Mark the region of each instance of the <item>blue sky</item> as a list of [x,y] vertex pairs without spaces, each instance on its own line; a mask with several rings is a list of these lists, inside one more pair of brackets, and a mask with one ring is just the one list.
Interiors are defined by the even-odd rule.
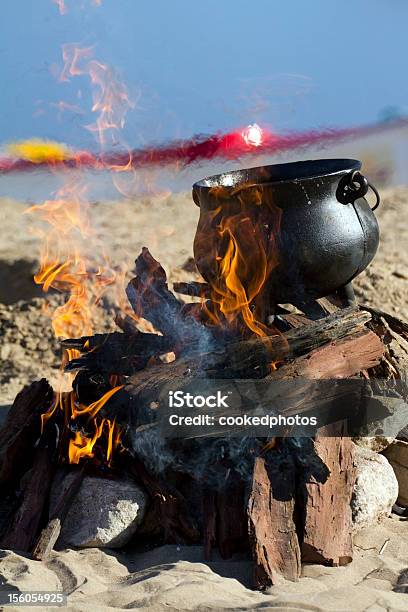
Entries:
[[[82,127],[91,121],[89,81],[80,76],[67,83],[59,83],[54,74],[61,65],[61,44],[75,42],[82,46],[95,45],[94,56],[117,70],[137,104],[127,117],[124,137],[134,146],[150,141],[228,129],[256,121],[283,130],[359,124],[375,120],[386,105],[408,108],[408,3],[404,0],[221,0],[103,0],[100,7],[92,6],[92,0],[66,0],[68,13],[62,17],[52,0],[3,0],[0,28],[0,66],[2,90],[0,96],[0,142],[35,136],[59,139],[75,146],[93,146],[93,136]],[[61,100],[76,104],[79,88],[85,115],[58,112],[55,104]]]

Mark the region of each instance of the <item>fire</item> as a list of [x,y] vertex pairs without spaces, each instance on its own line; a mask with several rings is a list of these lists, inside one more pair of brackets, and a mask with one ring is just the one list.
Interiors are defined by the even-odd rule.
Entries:
[[[75,338],[94,334],[94,324],[102,297],[108,288],[117,284],[123,291],[124,274],[113,269],[91,224],[84,178],[79,171],[69,180],[64,172],[65,184],[56,194],[55,198],[29,208],[26,212],[33,215],[46,226],[39,231],[42,244],[39,270],[33,278],[48,293],[51,289],[64,293],[67,297],[65,303],[57,307],[52,314],[52,325],[55,335],[60,338]],[[119,140],[118,133],[123,127],[127,110],[132,106],[127,95],[126,89],[107,66],[92,58],[92,48],[81,48],[75,45],[64,45],[63,50],[64,67],[60,77],[63,81],[79,75],[89,76],[93,95],[92,111],[96,117],[95,121],[86,127],[95,133],[102,150],[107,140],[113,143]],[[42,427],[51,419],[63,414],[64,424],[62,435],[68,435],[68,458],[71,463],[77,463],[84,458],[93,458],[96,444],[100,447],[103,442],[106,446],[105,458],[109,465],[114,450],[120,441],[120,430],[114,421],[100,417],[100,410],[122,386],[113,386],[101,398],[87,406],[79,403],[74,391],[67,393],[59,389],[50,410],[42,416]],[[56,162],[70,159],[69,150],[55,143],[32,142],[20,144],[14,152],[32,160],[48,161],[51,169]],[[80,355],[77,350],[69,349],[64,352],[62,366]],[[66,10],[64,2],[60,0],[59,7],[62,12]],[[123,165],[111,166],[112,170],[123,170]],[[86,432],[81,428],[85,421]]]
[[114,282],[116,276],[109,266],[102,267],[95,260],[95,255],[89,252],[87,244],[94,236],[87,213],[88,205],[85,199],[74,189],[69,190],[65,187],[57,198],[29,208],[26,212],[34,215],[47,224],[48,229],[39,232],[43,244],[40,260],[40,268],[34,277],[36,283],[42,285],[45,293],[52,289],[69,294],[66,303],[56,309],[52,316],[52,324],[55,335],[62,338],[69,338],[93,334],[93,320],[96,315],[98,303],[105,288]]
[[90,79],[93,95],[92,112],[96,113],[96,120],[85,127],[96,134],[99,145],[103,148],[109,138],[110,144],[117,144],[118,132],[123,129],[127,112],[134,107],[134,103],[130,100],[126,87],[115,74],[113,70],[101,62],[92,58],[93,47],[82,48],[74,44],[64,44],[62,50],[64,66],[60,76],[60,81],[68,81],[71,77],[86,76]]
[[230,323],[236,319],[237,313],[241,315],[246,326],[254,333],[260,336],[266,335],[263,324],[257,321],[251,308],[251,303],[262,288],[266,277],[267,264],[264,251],[260,250],[261,259],[258,274],[253,276],[245,288],[243,279],[246,272],[246,262],[239,247],[237,235],[234,235],[234,223],[230,218],[220,230],[220,237],[227,237],[228,244],[224,257],[219,258],[219,277],[221,282],[213,285],[214,300],[219,304],[220,311]]
[[74,419],[79,416],[84,415],[88,415],[93,418],[94,418],[109,399],[123,387],[123,385],[115,387],[107,392],[98,400],[85,407],[81,407],[77,409],[73,408],[72,412],[72,416]]
[[[213,306],[205,307],[208,314],[214,324],[221,324],[223,320],[230,327],[243,331],[247,330],[259,336],[270,335],[270,330],[266,323],[267,313],[260,297],[267,292],[267,282],[272,267],[276,265],[276,257],[275,240],[280,222],[280,213],[271,202],[264,201],[264,194],[259,186],[244,185],[232,192],[223,187],[214,187],[210,193],[220,203],[209,215],[209,220],[199,233],[199,237],[195,247],[198,258],[209,273],[207,278],[211,287],[211,301]],[[269,221],[274,217],[274,223]]]
[[107,439],[106,461],[108,465],[110,465],[114,451],[117,447],[120,441],[120,433],[117,428],[115,421],[110,421],[109,419],[103,418],[97,426],[95,423],[95,431],[92,437],[87,436],[78,431],[75,434],[75,438],[69,441],[69,447],[68,451],[69,461],[72,464],[77,464],[84,458],[94,458],[94,448],[99,439],[100,439],[105,431]]

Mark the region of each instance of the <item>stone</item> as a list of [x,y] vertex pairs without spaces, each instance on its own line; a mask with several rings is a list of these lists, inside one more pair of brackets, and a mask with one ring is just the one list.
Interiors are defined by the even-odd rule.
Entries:
[[397,504],[404,507],[408,507],[408,441],[396,440],[384,452],[384,454],[394,470],[399,486],[399,492],[397,502]]
[[[58,543],[66,547],[71,546],[83,548],[91,547],[104,548],[120,548],[127,544],[136,532],[144,517],[147,504],[147,497],[143,490],[134,482],[126,479],[116,480],[91,476],[85,476],[80,489],[71,506],[63,525]],[[68,486],[73,474],[68,473],[61,484],[54,486],[51,495],[51,512],[57,501],[59,491]]]
[[386,457],[373,451],[356,446],[355,460],[356,464],[356,480],[351,503],[354,532],[378,523],[390,515],[392,507],[398,497],[398,482],[393,469]]
[[[402,397],[397,397],[375,396],[371,399],[374,404],[368,402],[367,407],[367,421],[366,425],[360,428],[359,435],[352,439],[356,444],[364,448],[377,452],[381,452],[387,448],[400,434],[402,429],[408,424],[408,403]],[[388,415],[378,420],[370,421],[371,410],[375,410],[375,403],[380,404]]]
[[353,440],[359,447],[370,450],[374,452],[379,453],[385,449],[394,441],[394,437],[378,436],[363,436],[359,437],[353,438]]

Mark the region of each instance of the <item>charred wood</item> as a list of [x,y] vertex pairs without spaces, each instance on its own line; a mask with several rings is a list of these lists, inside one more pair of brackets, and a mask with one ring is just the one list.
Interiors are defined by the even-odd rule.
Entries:
[[148,334],[140,332],[136,334],[126,334],[117,332],[106,334],[98,334],[94,336],[71,340],[65,340],[61,342],[63,348],[70,349],[74,348],[84,353],[81,357],[71,360],[65,367],[66,371],[86,370],[106,374],[129,375],[144,368],[152,357],[159,356],[172,350],[173,345],[170,338],[154,334]]
[[11,486],[17,483],[21,477],[32,464],[35,444],[40,435],[41,426],[40,415],[50,407],[53,397],[53,391],[47,380],[43,379],[27,386],[17,395],[0,432],[0,486]]
[[173,282],[173,288],[175,292],[193,297],[207,298],[211,298],[211,288],[209,284],[202,282]]
[[51,484],[55,468],[55,455],[57,439],[56,427],[49,423],[45,432],[35,450],[32,469],[25,475],[22,490],[22,501],[5,535],[0,543],[2,548],[27,552],[30,551],[39,528],[44,509],[47,503]]

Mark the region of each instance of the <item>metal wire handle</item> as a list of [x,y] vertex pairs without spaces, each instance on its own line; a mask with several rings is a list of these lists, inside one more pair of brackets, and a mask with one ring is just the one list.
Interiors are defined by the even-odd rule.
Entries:
[[357,170],[356,170],[351,173],[349,182],[348,187],[354,193],[355,199],[360,197],[364,197],[367,193],[369,188],[373,191],[376,197],[376,204],[370,209],[373,211],[377,209],[381,201],[379,193],[375,187]]

